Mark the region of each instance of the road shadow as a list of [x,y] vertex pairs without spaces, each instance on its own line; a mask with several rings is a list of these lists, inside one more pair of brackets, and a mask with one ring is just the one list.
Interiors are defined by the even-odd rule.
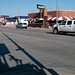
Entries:
[[[9,54],[10,52],[9,51],[5,44],[2,43],[0,44],[0,73],[2,71],[5,69],[6,70],[9,69],[9,67],[7,61],[5,57],[6,54]],[[1,59],[4,61],[2,62]],[[3,62],[5,62],[3,63]]]
[[[25,75],[42,75],[42,73],[40,72],[42,72],[37,66],[33,64],[27,63],[28,64],[19,65],[15,67],[9,69],[11,70],[8,71],[13,72],[15,71],[17,74],[24,73]],[[32,74],[32,73],[33,73],[34,74]]]
[[[22,51],[26,56],[27,54],[27,58],[28,57],[35,63],[40,67],[44,75],[48,75],[42,70],[45,69],[51,74],[54,75],[60,75],[52,69],[49,69],[47,68],[41,63],[37,60],[31,55],[23,48],[14,41],[4,33],[1,31],[11,42],[17,46],[17,47],[16,51],[20,51],[18,50]],[[11,59],[15,60],[15,58],[11,56],[10,57],[10,61]],[[38,73],[38,75],[39,75],[39,74]]]
[[45,32],[48,34],[60,35],[69,36],[74,36],[75,38],[75,33],[71,33],[63,34],[61,33],[55,34],[52,32]]
[[23,64],[21,59],[20,59],[13,57],[15,56],[9,55],[10,58],[9,59],[10,61],[14,60],[16,62],[16,66],[21,65]]
[[[9,51],[9,50],[6,46],[5,44],[1,43],[0,46],[0,75],[2,74],[3,75],[7,75],[11,74],[12,73],[14,75],[13,73],[18,73],[16,74],[21,73],[23,73],[23,71],[25,75],[31,75],[33,72],[33,75],[42,75],[42,70],[37,67],[36,65],[29,63],[23,64],[21,59],[19,59],[15,57],[12,55],[11,54]],[[10,68],[6,58],[5,56],[6,54],[9,58],[8,60],[12,62],[13,61],[15,61],[16,65],[16,66]],[[9,55],[7,55],[7,54],[8,54]],[[9,73],[10,74],[8,74],[8,73]]]
[[68,33],[64,35],[67,36],[74,36],[75,38],[75,34],[73,33]]
[[45,32],[48,34],[53,34],[53,32]]

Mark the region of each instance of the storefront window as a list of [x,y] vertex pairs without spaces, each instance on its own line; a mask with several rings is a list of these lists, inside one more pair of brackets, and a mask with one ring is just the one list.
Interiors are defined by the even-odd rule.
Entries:
[[41,20],[37,21],[29,21],[30,24],[35,23],[43,23],[43,21]]
[[56,22],[57,21],[52,21],[49,23],[55,24]]

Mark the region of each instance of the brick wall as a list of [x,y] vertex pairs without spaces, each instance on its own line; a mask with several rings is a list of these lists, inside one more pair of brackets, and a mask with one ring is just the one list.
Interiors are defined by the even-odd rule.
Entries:
[[[64,17],[62,16],[69,17],[75,17],[75,11],[68,11],[64,10],[66,11],[58,11],[58,17]],[[56,11],[49,11],[48,10],[47,15],[51,15],[53,17],[57,16],[56,15]]]
[[40,16],[40,14],[38,13],[30,13],[29,15],[28,13],[28,18],[39,18]]
[[[71,17],[75,17],[75,11],[68,11],[64,10],[66,11],[63,10],[62,11],[58,11],[58,17],[62,17],[60,16],[64,17],[63,16]],[[27,15],[29,16],[27,17],[32,18],[39,18],[40,17],[39,13],[31,13]],[[53,17],[57,16],[56,15],[56,11],[49,11],[48,10],[47,15],[51,15]],[[46,15],[46,13],[43,14]],[[45,11],[46,11],[46,10],[45,9]]]
[[41,28],[42,27],[42,23],[31,23],[33,24],[28,24],[29,27],[37,27]]
[[51,15],[53,17],[57,16],[56,15],[56,11],[51,11],[47,12],[47,15]]

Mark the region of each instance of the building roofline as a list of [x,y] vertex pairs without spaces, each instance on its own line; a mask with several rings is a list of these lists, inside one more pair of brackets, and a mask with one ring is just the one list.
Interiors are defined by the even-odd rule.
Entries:
[[36,12],[34,13],[27,13],[30,14],[36,14],[40,12]]
[[[57,10],[59,11],[71,11],[73,10]],[[56,10],[52,10],[54,11],[53,12],[58,11]],[[48,12],[52,12],[52,11],[48,11]],[[74,10],[73,12],[75,12]]]

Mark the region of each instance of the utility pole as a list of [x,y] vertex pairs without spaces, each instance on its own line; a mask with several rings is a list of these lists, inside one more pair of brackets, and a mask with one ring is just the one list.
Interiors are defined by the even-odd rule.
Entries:
[[1,8],[0,10],[0,16],[1,14]]
[[20,4],[18,2],[18,20],[20,23]]
[[56,18],[57,16],[56,20],[56,24],[58,24],[58,0],[57,0],[56,7],[57,11],[56,9]]
[[0,10],[0,23],[1,21],[1,8]]
[[20,5],[18,5],[18,16],[20,16]]

